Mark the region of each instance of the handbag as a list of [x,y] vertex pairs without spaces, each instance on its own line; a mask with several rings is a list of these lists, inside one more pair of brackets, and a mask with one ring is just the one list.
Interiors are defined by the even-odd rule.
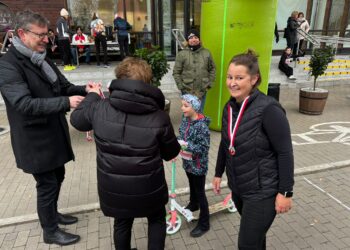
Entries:
[[284,28],[283,38],[287,38],[287,28]]

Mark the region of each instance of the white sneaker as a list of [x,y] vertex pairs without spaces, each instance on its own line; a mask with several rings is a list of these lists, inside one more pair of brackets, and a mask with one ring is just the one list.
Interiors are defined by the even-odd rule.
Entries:
[[292,75],[288,77],[290,80],[296,80],[296,77],[293,75]]

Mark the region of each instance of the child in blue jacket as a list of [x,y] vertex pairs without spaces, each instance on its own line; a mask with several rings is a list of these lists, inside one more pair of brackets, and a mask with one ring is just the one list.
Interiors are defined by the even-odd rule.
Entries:
[[182,104],[181,108],[183,113],[182,121],[179,130],[179,135],[178,139],[180,144],[182,147],[180,154],[183,160],[183,167],[189,180],[190,190],[190,201],[186,208],[192,211],[200,210],[199,220],[197,225],[190,233],[192,237],[199,237],[201,236],[210,229],[209,220],[209,208],[207,198],[205,192],[205,186],[206,176],[208,169],[208,155],[210,143],[210,134],[208,126],[210,122],[209,118],[205,117],[204,115],[199,113],[201,104],[199,99],[195,96],[188,94],[182,95]]

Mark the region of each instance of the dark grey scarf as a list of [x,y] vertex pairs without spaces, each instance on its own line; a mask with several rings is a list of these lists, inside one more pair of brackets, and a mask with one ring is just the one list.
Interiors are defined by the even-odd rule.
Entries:
[[21,41],[19,37],[15,36],[14,37],[12,42],[15,48],[23,55],[29,58],[34,65],[38,66],[41,70],[47,77],[51,84],[55,84],[54,83],[57,79],[58,78],[56,73],[52,68],[45,60],[46,55],[46,51],[42,52],[44,53],[39,53],[34,51],[30,49]]

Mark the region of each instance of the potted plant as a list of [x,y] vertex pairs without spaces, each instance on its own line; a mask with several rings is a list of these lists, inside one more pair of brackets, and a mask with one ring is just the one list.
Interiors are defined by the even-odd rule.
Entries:
[[[151,66],[153,77],[151,81],[151,85],[155,87],[159,87],[160,86],[162,77],[169,71],[170,67],[167,61],[166,55],[165,55],[164,51],[159,48],[159,46],[153,46],[150,48],[146,48],[136,49],[134,55],[135,56],[140,58],[148,62],[149,65]],[[170,100],[165,99],[165,111],[169,112],[170,110]]]
[[299,108],[299,112],[306,114],[317,115],[322,114],[323,110],[325,106],[328,95],[328,90],[319,88],[317,88],[317,81],[318,77],[322,75],[326,70],[329,63],[333,61],[334,55],[333,49],[331,46],[327,46],[324,48],[318,48],[314,50],[309,63],[310,70],[310,74],[314,77],[313,86],[312,88],[301,88],[300,91]]

